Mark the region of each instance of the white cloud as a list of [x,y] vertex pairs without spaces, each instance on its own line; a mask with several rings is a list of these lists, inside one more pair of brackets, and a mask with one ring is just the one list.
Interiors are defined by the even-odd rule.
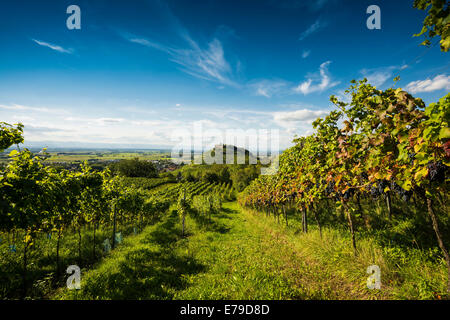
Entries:
[[379,87],[383,85],[387,80],[395,78],[394,77],[394,72],[397,71],[406,69],[409,65],[403,65],[399,66],[395,66],[383,67],[368,69],[363,69],[359,72],[367,79],[369,83],[377,87]]
[[447,76],[443,74],[441,75],[437,75],[435,78],[431,79],[429,78],[425,80],[420,80],[411,82],[406,86],[406,90],[412,93],[425,92],[429,92],[443,89],[450,90],[450,76]]
[[104,125],[107,124],[111,124],[120,123],[124,121],[124,119],[120,118],[101,118],[94,120],[96,121],[100,124]]
[[47,47],[51,49],[59,52],[64,53],[73,54],[72,49],[64,49],[63,47],[45,42],[34,39],[31,40],[41,46]]
[[291,122],[308,121],[314,120],[329,113],[328,111],[320,110],[301,109],[299,110],[283,112],[277,112],[273,113],[273,117],[276,122],[284,124],[287,123]]
[[341,83],[336,81],[331,81],[331,78],[328,73],[328,66],[332,61],[326,61],[320,65],[319,72],[319,76],[314,76],[309,78],[303,82],[294,89],[295,92],[302,93],[305,95],[315,92],[321,92],[325,90],[333,87]]
[[15,104],[11,104],[13,105],[0,105],[0,109],[2,109],[13,110],[17,112],[29,112],[44,113],[63,114],[67,114],[67,111],[66,111],[62,109],[49,108],[41,107],[34,107]]
[[308,57],[310,55],[311,51],[312,50],[303,50],[302,54],[302,58],[304,59]]
[[208,45],[208,47],[204,49],[200,48],[193,40],[191,43],[191,49],[177,49],[173,51],[172,58],[171,60],[179,64],[184,67],[183,71],[196,77],[212,81],[216,81],[223,84],[234,86],[237,84],[231,80],[231,69],[229,64],[225,58],[224,51],[221,42],[214,38]]
[[35,133],[42,134],[58,132],[63,132],[70,131],[62,128],[51,127],[37,126],[30,125],[26,125],[25,124],[24,129],[25,134],[30,133]]
[[151,108],[152,107],[141,108],[134,106],[126,106],[124,107],[120,107],[119,106],[118,111],[125,112],[125,114],[136,114],[153,115],[157,113],[157,111],[149,108]]
[[313,110],[304,108],[292,111],[276,112],[272,113],[273,118],[273,122],[284,129],[285,135],[286,140],[289,136],[291,140],[294,135],[300,135],[304,136],[312,133],[312,122],[319,117],[323,117],[329,113],[329,111],[323,110]]
[[201,79],[218,82],[218,83],[231,86],[239,86],[236,82],[232,80],[233,74],[232,68],[226,59],[222,44],[218,39],[214,38],[207,44],[206,48],[202,48],[199,44],[190,37],[187,32],[183,28],[183,31],[179,31],[179,36],[187,43],[187,47],[172,47],[153,41],[143,38],[138,38],[126,33],[120,33],[120,35],[129,41],[167,53],[169,56],[169,60],[174,62],[182,67],[182,71],[188,74]]
[[[120,107],[113,110],[105,111],[98,116],[68,111],[64,114],[54,113],[51,108],[39,108],[16,105],[0,105],[3,122],[14,123],[20,121],[25,124],[25,141],[39,147],[48,145],[55,146],[67,146],[75,142],[78,146],[103,145],[115,145],[132,146],[137,144],[149,147],[171,147],[176,143],[171,139],[174,132],[179,129],[185,129],[192,133],[193,124],[201,124],[205,130],[216,129],[223,133],[230,129],[238,130],[257,129],[280,129],[280,146],[284,148],[290,145],[294,134],[306,134],[311,128],[311,122],[316,118],[325,114],[325,111],[321,111],[313,106],[299,104],[286,106],[282,105],[278,106],[276,111],[227,106],[211,106],[210,108],[185,106],[182,104],[182,114],[175,116],[172,105],[155,114],[138,113],[138,117],[132,112],[116,112],[128,106]],[[145,106],[141,109],[145,112],[149,106]]]
[[262,96],[269,98],[274,95],[280,93],[286,88],[287,84],[287,82],[283,80],[273,80],[263,79],[265,80],[260,80],[249,84],[249,86],[255,95]]
[[0,105],[0,108],[4,109],[20,111],[25,110],[29,110],[43,112],[49,112],[50,110],[46,108],[39,108],[26,106],[14,104],[12,105]]
[[350,93],[346,93],[345,90],[338,90],[335,95],[339,100],[345,103],[350,103],[352,101],[352,97]]
[[[136,43],[141,45],[159,50],[164,52],[170,54],[172,49],[170,48],[155,42],[149,41],[148,39],[140,38],[128,38],[129,41],[133,43]],[[123,35],[126,37],[127,37],[127,35]]]
[[13,115],[12,118],[18,121],[14,121],[16,122],[30,122],[35,121],[35,118],[29,116],[23,115]]
[[122,118],[94,118],[74,117],[67,117],[62,120],[66,121],[75,122],[80,122],[86,125],[96,125],[105,126],[117,124],[126,122],[126,120]]
[[323,28],[328,24],[320,21],[321,20],[316,20],[313,24],[308,27],[304,32],[302,32],[299,38],[300,41],[304,40],[306,38],[312,34]]
[[384,84],[388,79],[392,77],[392,71],[388,69],[386,70],[381,70],[370,72],[363,71],[362,73],[365,78],[367,78],[368,82],[373,85],[377,87],[378,87]]

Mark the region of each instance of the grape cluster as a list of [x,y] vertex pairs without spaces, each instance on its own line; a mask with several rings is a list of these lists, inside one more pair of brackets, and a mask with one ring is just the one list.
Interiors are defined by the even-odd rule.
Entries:
[[332,194],[334,191],[335,186],[335,182],[334,181],[330,181],[325,189],[325,194],[328,195]]
[[378,184],[378,190],[379,194],[384,194],[384,192],[385,188],[389,186],[389,181],[388,181],[384,179],[380,180],[379,180],[377,184]]
[[380,194],[378,186],[376,184],[372,184],[370,190],[371,196],[374,198],[376,198],[380,196],[382,194]]
[[345,200],[349,200],[353,194],[354,194],[356,190],[354,188],[350,188],[348,189],[344,192],[342,194],[343,199]]
[[396,182],[392,181],[391,184],[391,189],[397,193],[401,197],[403,201],[408,202],[412,196],[413,194],[413,192],[412,191],[408,191],[399,186]]
[[376,184],[372,184],[370,188],[370,192],[372,197],[374,198],[378,198],[379,196],[384,194],[384,189],[389,186],[389,181],[382,179],[384,180],[378,180]]
[[415,158],[416,154],[417,153],[411,152],[413,153],[408,153],[408,157],[410,160],[410,165],[413,165],[414,163]]
[[438,162],[429,162],[427,166],[429,175],[428,177],[429,177],[430,182],[434,182],[441,183],[445,181],[445,174],[447,170],[447,166],[440,161],[436,161]]

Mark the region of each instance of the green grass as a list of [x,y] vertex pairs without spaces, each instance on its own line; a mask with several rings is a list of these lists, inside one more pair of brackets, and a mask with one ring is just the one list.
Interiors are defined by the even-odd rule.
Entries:
[[[101,242],[110,234],[110,230],[98,230],[97,235],[97,259],[92,259],[92,230],[83,230],[82,290],[70,291],[64,287],[54,290],[55,280],[61,285],[65,284],[64,271],[68,265],[79,264],[77,250],[77,234],[64,236],[61,246],[62,276],[59,280],[54,278],[55,262],[55,239],[39,239],[30,253],[29,278],[33,285],[28,294],[32,298],[69,299],[433,299],[445,292],[446,270],[443,259],[436,259],[437,254],[434,249],[427,249],[381,246],[373,235],[358,234],[358,255],[354,257],[348,230],[323,227],[321,238],[315,225],[310,225],[308,234],[299,233],[301,227],[297,217],[290,217],[288,228],[282,220],[278,224],[274,218],[240,208],[235,201],[223,204],[223,210],[212,217],[212,222],[201,216],[191,214],[186,218],[187,234],[181,238],[181,228],[176,211],[170,211],[159,221],[135,235],[129,230],[125,230],[124,242],[109,254],[103,253]],[[4,236],[0,248],[3,253],[0,258],[2,286],[2,297],[14,298],[14,292],[20,292],[21,280],[21,247],[19,242],[16,254],[8,252],[6,240]],[[373,263],[381,267],[382,290],[370,290],[366,289],[367,267]]]
[[[323,228],[321,237],[315,226],[311,225],[308,234],[299,233],[300,225],[296,218],[289,219],[289,227],[261,214],[241,209],[236,202],[224,203],[222,212],[213,216],[211,224],[204,217],[191,214],[186,219],[187,233],[185,237],[181,237],[181,228],[176,211],[171,211],[159,222],[144,229],[140,234],[127,236],[121,245],[89,270],[82,269],[81,290],[58,289],[50,298],[55,299],[432,299],[445,291],[446,275],[445,262],[429,258],[435,254],[417,249],[404,250],[394,247],[381,247],[373,237],[358,236],[358,255],[354,257],[348,232],[331,228]],[[381,290],[370,290],[366,288],[367,267],[373,264],[380,266],[382,286]]]
[[[66,283],[66,268],[70,265],[78,265],[84,269],[95,268],[108,254],[104,252],[103,241],[112,237],[112,226],[105,225],[96,230],[95,253],[94,255],[93,229],[82,228],[81,261],[78,255],[78,234],[73,230],[66,230],[61,238],[59,254],[60,258],[60,274],[56,275],[56,253],[57,233],[53,233],[50,240],[45,233],[39,235],[28,249],[27,284],[27,299],[45,299],[54,293],[55,288]],[[23,250],[24,252],[23,233],[18,233],[16,241],[12,241],[12,236],[2,233],[0,237],[0,299],[17,299],[22,298]],[[117,232],[121,232],[126,238],[133,233],[134,223],[124,225],[118,224]],[[16,245],[16,252],[11,252],[9,248],[10,243]]]
[[[309,267],[316,263],[321,271],[315,276],[319,279],[327,273],[330,280],[328,286],[333,289],[327,293],[327,298],[374,299],[433,299],[446,296],[447,270],[445,261],[440,254],[439,248],[418,248],[393,245],[389,246],[380,244],[380,240],[372,234],[363,234],[357,233],[357,254],[355,258],[351,244],[350,232],[342,228],[327,227],[323,228],[321,237],[316,225],[310,223],[308,234],[301,233],[301,221],[291,217],[289,221],[289,227],[285,226],[282,219],[278,225],[273,217],[264,217],[258,222],[266,228],[268,233],[272,233],[274,237],[280,238],[308,261]],[[379,265],[381,272],[381,290],[369,290],[365,287],[368,274],[366,274],[367,267],[374,264]],[[316,286],[317,279],[311,276],[308,286]],[[248,213],[261,217],[261,214],[247,210]]]
[[[307,235],[297,234],[296,229],[275,224],[273,219],[260,215],[255,215],[238,207],[236,203],[226,203],[224,212],[218,217],[218,222],[227,228],[228,232],[217,232],[213,229],[199,233],[189,239],[188,250],[204,264],[209,266],[208,272],[189,276],[190,287],[175,296],[181,299],[356,299],[389,298],[388,294],[366,289],[366,280],[368,276],[365,272],[368,265],[364,264],[349,277],[350,272],[337,272],[341,264],[354,260],[351,249],[345,238],[336,241],[346,244],[338,248],[341,256],[325,264],[321,257],[311,254],[317,247],[308,252],[303,249],[313,244],[305,238],[308,237],[318,243],[319,233],[314,231]],[[326,242],[324,246],[331,244]]]
[[178,216],[174,210],[160,222],[152,226],[146,227],[140,234],[127,237],[121,245],[115,250],[95,269],[88,271],[82,270],[82,289],[78,291],[69,291],[64,288],[59,289],[53,298],[68,299],[172,299],[176,291],[181,290],[186,286],[186,275],[204,271],[206,267],[199,263],[191,256],[185,252],[183,246],[184,242],[180,235],[181,231],[178,224]]
[[118,160],[139,158],[141,160],[157,160],[164,159],[171,160],[169,152],[150,151],[148,152],[94,152],[90,153],[86,152],[80,152],[78,155],[77,152],[73,152],[73,154],[65,154],[62,152],[59,153],[55,152],[50,152],[50,157],[45,161],[55,162],[53,161],[62,162],[70,162],[92,160],[100,161],[113,160]]
[[213,217],[212,223],[201,217],[190,216],[187,220],[187,236],[182,238],[177,215],[174,211],[158,224],[148,227],[140,235],[128,237],[120,247],[100,264],[96,269],[87,272],[82,275],[82,290],[76,291],[60,290],[54,298],[71,299],[293,299],[308,298],[307,294],[288,273],[279,271],[285,263],[282,258],[283,253],[270,243],[261,229],[251,229],[252,224],[238,209],[236,203],[226,203],[223,211]]

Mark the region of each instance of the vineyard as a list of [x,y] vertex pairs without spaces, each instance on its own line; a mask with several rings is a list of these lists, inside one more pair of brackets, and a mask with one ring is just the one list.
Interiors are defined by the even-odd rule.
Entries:
[[[61,284],[65,278],[65,269],[68,264],[75,264],[83,268],[91,265],[101,259],[120,244],[125,236],[141,232],[146,226],[159,220],[182,196],[185,200],[178,210],[184,214],[191,211],[191,202],[203,214],[208,214],[212,211],[217,212],[220,208],[222,199],[229,199],[234,196],[231,185],[200,182],[187,182],[173,183],[171,179],[123,178],[113,175],[107,170],[100,172],[93,171],[87,164],[81,165],[80,170],[75,172],[64,170],[57,171],[50,166],[43,165],[45,152],[33,154],[26,149],[21,151],[14,150],[9,154],[10,160],[1,176],[0,248],[2,255],[0,262],[2,269],[0,276],[2,285],[0,293],[2,298],[42,297],[44,290]],[[22,140],[22,126],[12,126],[2,122],[1,148],[7,148],[13,143],[19,144]]]
[[[57,292],[58,297],[67,298],[61,290],[66,279],[66,268],[71,264],[90,271],[92,290],[99,290],[95,277],[97,266],[108,265],[113,274],[115,258],[135,249],[127,245],[121,249],[128,240],[138,246],[145,245],[144,239],[165,236],[185,246],[189,243],[183,240],[202,236],[204,231],[214,232],[219,238],[230,230],[222,221],[224,216],[223,205],[237,200],[245,211],[266,221],[276,221],[278,226],[284,225],[286,236],[295,238],[301,233],[305,250],[317,247],[309,254],[319,259],[332,254],[328,248],[338,248],[349,265],[344,269],[359,273],[354,267],[362,264],[403,265],[399,270],[408,270],[409,279],[394,267],[387,275],[392,286],[399,287],[394,295],[428,298],[441,298],[446,295],[449,268],[448,243],[449,227],[448,189],[450,94],[430,106],[400,89],[379,90],[364,81],[353,83],[349,90],[353,100],[347,104],[331,97],[337,109],[324,118],[314,121],[315,134],[295,139],[295,146],[281,153],[279,170],[276,174],[257,177],[242,193],[237,193],[232,183],[207,181],[211,178],[188,181],[181,174],[158,178],[124,177],[112,174],[109,170],[94,171],[85,163],[76,172],[45,165],[45,150],[37,154],[18,148],[9,153],[9,160],[1,176],[0,238],[2,298],[50,298]],[[2,123],[2,149],[23,142],[22,127]],[[425,279],[414,271],[419,267],[431,270]],[[247,226],[259,233],[268,226]],[[162,250],[161,254],[170,254],[165,247],[156,246],[151,250]],[[351,265],[349,247],[354,258],[361,262]],[[292,286],[289,281],[283,280],[283,286]],[[447,264],[447,277],[441,273]],[[268,291],[258,293],[265,297]],[[230,247],[236,243],[230,239]],[[206,256],[215,256],[213,251]],[[249,217],[239,223],[246,223]],[[323,257],[317,255],[322,250]]]
[[[351,247],[352,256],[367,263],[403,265],[404,270],[427,265],[431,270],[426,280],[412,273],[409,280],[391,270],[389,283],[402,288],[399,295],[427,298],[442,298],[449,289],[450,260],[448,250],[450,229],[448,189],[450,94],[427,106],[419,99],[400,89],[379,90],[364,80],[353,82],[348,91],[352,98],[351,102],[345,103],[332,96],[336,109],[327,116],[314,122],[315,134],[294,140],[295,146],[281,153],[278,172],[272,175],[259,176],[239,195],[230,182],[208,182],[215,174],[211,171],[202,179],[193,179],[191,173],[155,178],[125,177],[115,175],[109,170],[95,171],[85,162],[76,172],[45,165],[45,150],[37,154],[18,148],[9,153],[9,160],[1,176],[0,238],[1,298],[49,298],[65,284],[67,266],[75,265],[85,270],[94,270],[103,263],[111,264],[109,256],[122,247],[125,240],[151,236],[148,232],[170,223],[180,243],[207,229],[220,234],[231,229],[217,223],[223,213],[223,203],[236,201],[253,215],[276,221],[278,225],[284,225],[288,235],[293,228],[303,235],[320,236],[315,240],[324,244],[310,254],[315,256],[322,249],[327,256],[330,241],[338,235],[340,251]],[[2,123],[1,149],[23,142],[22,126]],[[412,278],[420,284],[410,284]],[[348,232],[348,239],[340,234]],[[416,256],[414,264],[409,256]],[[441,271],[447,269],[445,279]],[[201,166],[194,170],[201,172]]]
[[[65,32],[48,32],[64,24],[49,15],[63,8],[46,2],[28,11],[13,7],[13,2],[4,5],[4,26],[21,31],[4,39],[12,42],[1,52],[6,68],[1,80],[6,93],[0,103],[4,123],[0,121],[0,300],[213,300],[450,300],[450,79],[447,53],[450,48],[450,1],[441,0],[413,0],[410,7],[402,7],[404,0],[367,5],[364,1],[345,4],[333,1],[258,2],[257,6],[215,0],[207,5],[152,1],[81,5],[90,25],[81,32],[80,6],[69,5]],[[413,36],[407,28],[419,18],[424,22]],[[409,43],[411,36],[421,37],[421,53]],[[33,38],[24,37],[44,22],[47,26]],[[180,143],[172,149],[177,133]],[[326,104],[318,98],[327,93]],[[95,22],[95,12],[104,14]],[[340,85],[351,82],[346,90]]]
[[261,214],[272,215],[279,221],[281,216],[288,224],[288,214],[301,214],[302,232],[308,233],[309,218],[313,220],[321,236],[324,225],[347,225],[351,236],[351,244],[355,256],[358,255],[358,233],[376,233],[386,243],[394,243],[406,246],[426,246],[431,247],[428,230],[432,229],[448,270],[446,291],[450,292],[449,221],[448,176],[447,171],[450,164],[450,93],[435,103],[426,106],[421,99],[415,98],[401,89],[389,89],[382,92],[363,80],[358,82],[354,81],[347,92],[352,98],[350,103],[341,102],[335,96],[330,97],[337,109],[323,119],[319,118],[313,124],[316,133],[295,140],[296,145],[280,155],[280,169],[276,175],[260,177],[249,186],[240,199],[241,203]]

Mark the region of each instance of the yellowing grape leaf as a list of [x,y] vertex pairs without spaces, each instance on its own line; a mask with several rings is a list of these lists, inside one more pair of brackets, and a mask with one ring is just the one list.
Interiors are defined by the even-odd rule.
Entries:
[[24,242],[27,243],[31,242],[32,238],[31,235],[26,235],[25,238]]
[[13,150],[9,153],[9,157],[12,157],[18,153],[18,151],[17,150]]
[[450,137],[450,128],[448,127],[443,127],[445,128],[441,128],[439,134],[439,139],[449,139]]
[[420,170],[415,173],[414,178],[416,180],[420,180],[425,177],[428,173],[428,169],[425,167]]

